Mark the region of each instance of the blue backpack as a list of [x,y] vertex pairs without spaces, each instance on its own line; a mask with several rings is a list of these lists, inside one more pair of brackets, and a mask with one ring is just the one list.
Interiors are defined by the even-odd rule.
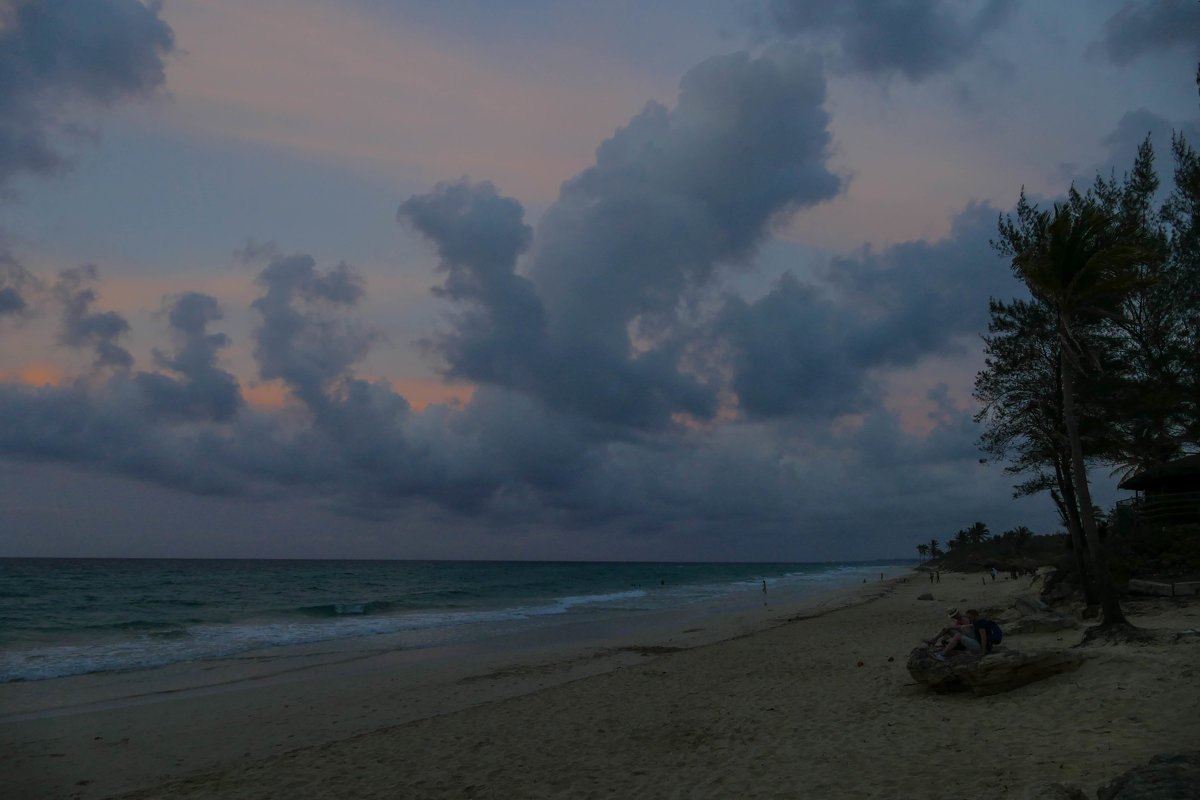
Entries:
[[979,619],[974,627],[979,628],[986,629],[988,633],[989,644],[994,645],[999,644],[1003,638],[1003,633],[999,626],[991,620]]

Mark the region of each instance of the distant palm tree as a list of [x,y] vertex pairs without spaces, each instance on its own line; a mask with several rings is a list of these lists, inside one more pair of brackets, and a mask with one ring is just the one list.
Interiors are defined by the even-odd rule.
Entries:
[[929,553],[929,546],[923,543],[916,546],[922,561],[925,560]]
[[931,558],[935,558],[943,554],[939,546],[939,542],[936,538],[930,540],[929,547]]
[[988,539],[991,535],[989,530],[985,523],[977,521],[965,531],[967,538],[972,544],[977,545]]
[[1003,538],[1011,542],[1014,554],[1019,556],[1033,535],[1033,531],[1026,526],[1022,525],[1003,533]]

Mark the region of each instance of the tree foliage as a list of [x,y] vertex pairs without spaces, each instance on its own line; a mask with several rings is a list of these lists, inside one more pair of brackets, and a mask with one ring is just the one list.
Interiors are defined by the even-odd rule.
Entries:
[[1022,193],[1013,214],[1001,218],[994,250],[1010,259],[1014,275],[1028,290],[1029,299],[991,300],[985,367],[976,378],[975,395],[982,405],[976,419],[987,427],[980,444],[985,451],[1009,461],[1008,471],[1025,476],[1015,487],[1018,496],[1049,490],[1067,527],[1089,597],[1103,605],[1106,623],[1124,622],[1109,576],[1090,493],[1088,465],[1104,465],[1122,475],[1168,461],[1200,446],[1197,417],[1200,388],[1200,160],[1180,135],[1173,139],[1174,188],[1161,204],[1154,154],[1148,140],[1140,147],[1132,169],[1121,178],[1100,178],[1083,194],[1071,186],[1067,199],[1043,211]]

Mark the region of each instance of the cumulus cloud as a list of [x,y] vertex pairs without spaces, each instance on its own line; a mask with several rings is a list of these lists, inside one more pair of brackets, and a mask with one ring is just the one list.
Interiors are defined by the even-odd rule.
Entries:
[[208,325],[223,318],[215,297],[189,291],[173,300],[167,310],[171,332],[177,346],[173,354],[154,349],[154,361],[156,366],[179,375],[178,379],[156,372],[140,372],[134,379],[154,415],[194,420],[231,421],[243,402],[238,382],[233,375],[217,366],[218,353],[230,343],[226,334],[207,332]]
[[259,364],[261,377],[266,380],[281,379],[309,408],[319,409],[332,385],[346,376],[348,369],[368,352],[371,336],[345,320],[322,313],[326,308],[353,307],[363,294],[362,281],[350,267],[343,263],[323,274],[317,270],[314,259],[307,255],[275,257],[259,276],[258,283],[266,288],[266,293],[251,304],[261,314],[262,324],[255,332],[255,356]]
[[739,298],[728,298],[714,329],[731,347],[732,384],[744,412],[754,417],[795,416],[808,419],[831,419],[843,414],[868,412],[880,402],[880,393],[871,376],[874,370],[912,366],[924,357],[946,354],[961,346],[960,337],[986,328],[986,307],[979,299],[1007,291],[1011,277],[987,245],[999,212],[987,206],[972,206],[955,218],[950,235],[937,243],[918,241],[895,245],[878,254],[865,247],[857,256],[834,258],[822,282],[805,284],[788,273],[768,295],[750,304]]
[[0,0],[0,187],[21,171],[45,176],[63,171],[70,163],[62,148],[62,139],[78,138],[84,130],[77,114],[79,104],[106,107],[124,99],[145,94],[163,84],[164,76],[163,57],[174,48],[172,30],[159,18],[160,4],[145,5],[137,0],[92,0],[82,3],[71,0]]
[[31,304],[28,294],[39,285],[37,279],[24,268],[3,246],[3,240],[0,236],[0,320],[26,315],[31,311]]
[[1192,143],[1200,142],[1200,127],[1193,121],[1171,121],[1144,108],[1123,114],[1113,131],[1102,138],[1101,143],[1108,149],[1108,156],[1104,164],[1097,168],[1097,172],[1125,169],[1134,162],[1138,147],[1149,137],[1161,169],[1170,155],[1172,136],[1181,133],[1186,140]]
[[1140,145],[1148,139],[1154,151],[1157,168],[1162,176],[1169,174],[1172,148],[1172,137],[1179,133],[1190,143],[1200,142],[1200,126],[1189,120],[1170,120],[1145,108],[1139,108],[1124,113],[1110,132],[1099,139],[1106,153],[1101,161],[1084,170],[1077,164],[1071,163],[1062,165],[1060,172],[1064,184],[1073,183],[1080,188],[1092,185],[1097,175],[1107,178],[1122,175],[1134,162]]
[[134,363],[131,354],[117,343],[130,329],[128,322],[120,314],[110,311],[97,312],[91,310],[98,296],[91,284],[99,278],[97,268],[91,264],[63,270],[53,288],[55,297],[63,305],[63,314],[59,337],[60,344],[76,348],[92,348],[95,354],[94,367],[99,368],[108,367],[127,369]]
[[1115,64],[1125,65],[1144,55],[1182,47],[1200,56],[1200,5],[1192,0],[1145,0],[1137,3],[1127,2],[1105,22],[1103,35],[1098,44],[1101,51]]
[[[732,556],[755,552],[753,542],[792,535],[800,518],[845,536],[862,536],[848,521],[830,518],[830,501],[871,505],[852,485],[875,479],[880,517],[943,504],[942,471],[974,462],[974,424],[944,391],[931,395],[933,434],[918,438],[885,409],[878,375],[955,351],[964,335],[983,329],[987,298],[1009,275],[986,245],[998,212],[980,205],[963,211],[946,239],[861,251],[804,274],[789,274],[758,300],[722,295],[729,271],[752,269],[758,246],[788,217],[839,195],[845,182],[829,168],[830,135],[821,62],[794,46],[776,46],[757,58],[744,53],[706,60],[684,76],[674,107],[652,102],[598,147],[594,164],[567,181],[534,230],[520,203],[486,182],[449,181],[400,204],[397,217],[434,248],[448,318],[427,344],[446,377],[479,387],[464,407],[429,405],[419,413],[386,381],[363,378],[359,368],[379,338],[355,318],[367,286],[351,265],[320,266],[312,256],[248,240],[236,257],[261,264],[251,343],[259,380],[287,389],[284,408],[259,409],[244,400],[239,382],[220,362],[232,343],[219,329],[224,311],[212,296],[189,292],[163,300],[170,346],[152,349],[152,364],[139,371],[123,343],[132,331],[124,316],[100,309],[94,266],[63,271],[50,292],[63,308],[60,341],[94,353],[96,371],[88,380],[38,387],[0,383],[0,455],[84,466],[194,493],[319,498],[343,513],[382,519],[417,507],[502,526],[635,531],[648,537],[722,534]],[[0,287],[22,291],[29,278],[0,264]],[[858,426],[834,424],[849,414],[858,416]]]
[[518,201],[500,196],[490,182],[474,185],[465,180],[441,184],[430,194],[412,197],[400,206],[399,217],[436,245],[440,259],[439,270],[447,274],[446,280],[434,293],[458,303],[463,310],[455,320],[454,329],[442,336],[436,345],[447,363],[446,377],[503,385],[532,386],[545,343],[545,311],[531,281],[514,273],[518,257],[528,247],[533,231],[523,222],[523,209]]
[[[674,109],[653,102],[597,150],[596,164],[564,183],[557,201],[545,212],[531,243],[517,201],[500,197],[490,185],[448,184],[402,205],[399,214],[436,245],[448,278],[440,293],[472,306],[436,344],[448,363],[447,375],[526,392],[555,409],[606,424],[654,430],[667,424],[676,412],[707,420],[717,411],[716,388],[687,365],[688,307],[711,286],[720,267],[747,262],[774,222],[790,213],[836,196],[843,184],[826,166],[830,139],[820,63],[791,48],[776,48],[757,60],[743,53],[706,60],[684,76]],[[528,244],[527,277],[516,273],[516,261]]]
[[832,40],[836,47],[836,63],[846,71],[885,78],[896,73],[915,83],[948,71],[971,57],[986,37],[1004,22],[1015,5],[1015,0],[984,0],[968,3],[931,0],[769,0],[765,17],[767,28],[789,37],[802,37],[822,44]]

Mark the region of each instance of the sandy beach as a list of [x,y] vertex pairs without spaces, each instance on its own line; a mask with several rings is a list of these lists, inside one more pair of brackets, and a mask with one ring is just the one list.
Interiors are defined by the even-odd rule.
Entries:
[[[612,630],[552,646],[515,642],[511,646],[397,653],[380,649],[313,646],[290,654],[286,663],[266,654],[132,672],[0,685],[0,747],[4,753],[0,792],[5,798],[518,798],[667,797],[960,798],[1022,797],[1038,782],[1076,783],[1092,797],[1100,784],[1159,753],[1200,748],[1200,635],[1170,645],[1089,647],[1081,668],[1000,695],[936,694],[913,681],[904,664],[911,649],[942,625],[946,606],[1005,607],[1018,594],[1032,594],[1029,580],[984,582],[978,574],[944,574],[938,585],[916,574],[793,605],[773,596],[764,607],[707,619],[702,627],[676,627],[670,618],[628,637]],[[1179,630],[1200,629],[1200,602],[1165,599],[1131,602],[1127,611],[1138,626]],[[1072,646],[1082,638],[1083,622],[1073,630],[1007,637],[1012,650]]]

